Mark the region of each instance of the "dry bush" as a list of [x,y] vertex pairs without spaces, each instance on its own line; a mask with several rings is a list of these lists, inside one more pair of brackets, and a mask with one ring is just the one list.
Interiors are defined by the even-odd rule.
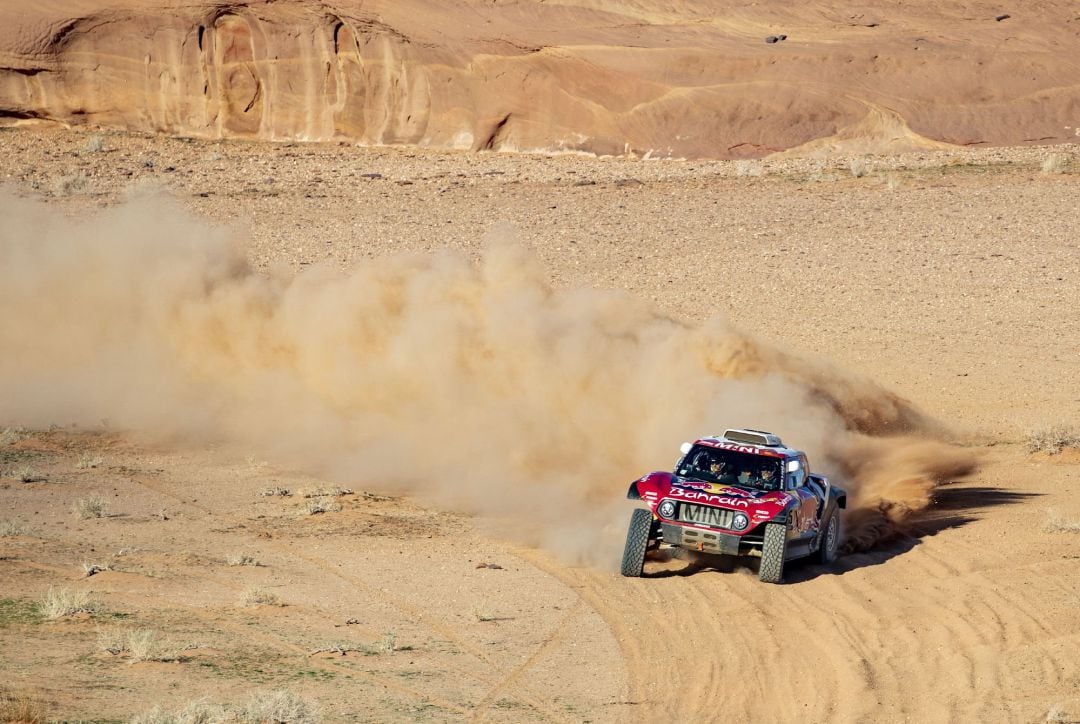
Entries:
[[1051,454],[1061,453],[1065,448],[1080,448],[1080,434],[1074,428],[1063,425],[1053,425],[1030,432],[1024,444],[1029,453],[1044,452]]
[[284,605],[276,594],[265,589],[259,588],[253,588],[247,590],[242,593],[240,601],[240,605],[247,607],[263,605],[282,606]]
[[97,643],[98,649],[103,652],[115,655],[128,651],[128,630],[119,628],[106,628],[98,630]]
[[0,445],[11,445],[29,437],[29,433],[24,428],[11,428],[9,427],[0,432]]
[[131,724],[217,724],[236,720],[224,707],[202,701],[188,703],[182,710],[172,713],[167,712],[158,707],[144,714],[134,716],[129,720]]
[[343,507],[337,502],[331,499],[323,497],[324,498],[310,498],[306,505],[306,510],[309,515],[319,514],[329,512],[339,512]]
[[1047,713],[1045,721],[1049,724],[1074,724],[1077,720],[1069,716],[1066,710],[1059,704],[1054,704]]
[[44,481],[45,477],[38,474],[35,470],[28,466],[23,466],[23,467],[10,471],[10,476],[24,483],[30,483]]
[[303,498],[338,497],[355,494],[353,490],[344,488],[337,486],[325,487],[319,486],[314,488],[304,488],[299,491]]
[[195,647],[190,645],[182,646],[169,639],[162,638],[156,631],[148,629],[103,629],[98,632],[98,648],[102,651],[113,655],[128,654],[131,663],[144,662],[182,662],[188,658],[181,652]]
[[27,693],[16,693],[0,686],[0,722],[8,722],[14,724],[44,724],[47,720],[47,712],[43,702]]
[[82,519],[101,518],[106,516],[108,512],[108,504],[102,497],[94,495],[84,499],[80,499],[73,504],[72,510],[73,514]]
[[105,138],[99,134],[94,134],[88,137],[84,148],[87,153],[98,153],[104,151],[106,148]]
[[254,556],[244,553],[232,553],[225,559],[228,566],[250,566],[257,567],[262,565]]
[[263,497],[273,497],[277,496],[286,497],[290,497],[292,494],[288,488],[280,487],[271,487],[260,492],[259,495]]
[[111,564],[106,563],[98,564],[93,564],[84,562],[83,567],[84,573],[87,578],[101,572],[106,572],[112,570]]
[[185,659],[181,652],[184,648],[168,639],[162,639],[155,631],[147,629],[138,629],[128,633],[128,648],[132,662],[152,661],[157,662],[179,662]]
[[29,529],[18,521],[0,521],[0,537],[13,536],[20,536],[29,534]]
[[83,455],[75,465],[76,469],[89,469],[96,468],[102,465],[104,461],[103,457],[88,455]]
[[371,647],[353,643],[339,641],[320,647],[309,652],[309,656],[321,653],[334,653],[343,656],[353,652],[361,653],[365,655],[375,655],[379,652]]
[[1065,532],[1072,533],[1080,533],[1080,521],[1071,520],[1067,520],[1059,515],[1054,511],[1048,511],[1048,518],[1043,527],[1044,532],[1051,533]]
[[1050,174],[1060,174],[1065,172],[1069,165],[1070,159],[1067,154],[1058,152],[1048,153],[1041,166],[1043,173]]
[[92,600],[89,592],[84,590],[65,587],[58,588],[50,587],[37,604],[38,611],[46,620],[55,620],[80,613],[87,613],[91,614],[101,611],[101,604]]
[[158,707],[145,714],[134,717],[130,720],[131,724],[223,724],[230,721],[239,724],[318,724],[321,720],[318,703],[287,690],[253,693],[247,703],[242,705],[224,706],[199,701],[188,704],[185,708],[174,713],[167,712]]
[[54,192],[54,196],[66,197],[86,192],[90,187],[89,179],[85,173],[80,171],[60,177],[55,181]]
[[761,177],[764,173],[764,169],[760,162],[752,160],[741,160],[736,162],[735,167],[736,175],[740,177]]
[[238,709],[239,720],[246,723],[273,722],[280,724],[317,724],[321,719],[318,704],[312,700],[303,697],[288,690],[279,690],[268,693],[253,694],[246,705]]
[[848,165],[851,175],[855,178],[860,178],[866,176],[872,172],[873,168],[873,163],[867,159],[863,158],[852,158]]

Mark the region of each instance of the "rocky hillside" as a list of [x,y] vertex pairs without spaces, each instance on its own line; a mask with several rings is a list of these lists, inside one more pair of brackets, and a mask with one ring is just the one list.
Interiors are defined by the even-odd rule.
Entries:
[[347,141],[495,150],[578,150],[603,154],[727,158],[762,156],[779,151],[896,151],[942,144],[1010,145],[1075,140],[1080,126],[1080,102],[1076,58],[1080,56],[1080,10],[1069,0],[1016,5],[982,2],[874,1],[841,9],[823,2],[704,0],[659,3],[640,0],[265,0],[6,0],[0,7],[0,123],[28,119],[206,137]]

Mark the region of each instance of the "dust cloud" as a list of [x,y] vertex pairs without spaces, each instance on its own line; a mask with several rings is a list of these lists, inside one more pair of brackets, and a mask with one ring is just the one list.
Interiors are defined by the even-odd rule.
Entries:
[[442,505],[513,523],[521,536],[576,560],[594,562],[616,556],[629,510],[624,495],[629,482],[647,471],[672,467],[679,442],[739,425],[771,430],[810,454],[812,464],[850,490],[848,546],[865,549],[929,504],[933,488],[973,469],[970,454],[932,439],[940,431],[907,403],[874,383],[822,363],[788,356],[717,318],[701,326],[684,323],[627,294],[587,289],[553,290],[535,259],[505,231],[491,234],[479,263],[453,253],[390,256],[342,272],[327,267],[265,276],[250,269],[232,231],[195,218],[167,198],[139,198],[92,216],[70,218],[42,203],[0,191],[0,340],[0,422],[33,425],[110,422],[113,427],[186,438],[232,440],[355,486],[409,492]]

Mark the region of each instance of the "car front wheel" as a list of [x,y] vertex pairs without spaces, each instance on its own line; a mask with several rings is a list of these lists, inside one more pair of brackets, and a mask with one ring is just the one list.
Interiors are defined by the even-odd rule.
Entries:
[[765,526],[762,553],[759,571],[759,579],[764,582],[773,583],[778,583],[782,582],[786,550],[787,528],[784,523],[770,523]]
[[643,509],[635,509],[632,514],[627,534],[621,566],[621,574],[626,577],[639,577],[643,574],[644,557],[648,546],[653,523],[653,519],[650,511]]

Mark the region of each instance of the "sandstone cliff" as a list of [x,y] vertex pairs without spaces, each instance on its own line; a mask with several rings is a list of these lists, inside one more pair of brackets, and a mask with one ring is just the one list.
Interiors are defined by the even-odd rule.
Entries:
[[216,0],[7,0],[0,9],[0,119],[47,119],[73,124],[212,137],[318,140],[340,139],[372,144],[413,144],[481,150],[578,150],[608,154],[701,157],[758,156],[807,144],[806,150],[901,150],[931,144],[1013,144],[1075,140],[1080,121],[1080,13],[1074,2],[1054,1],[1018,6],[1009,13],[993,2],[879,2],[842,9],[821,2],[706,0],[659,3],[636,0],[335,0]]

